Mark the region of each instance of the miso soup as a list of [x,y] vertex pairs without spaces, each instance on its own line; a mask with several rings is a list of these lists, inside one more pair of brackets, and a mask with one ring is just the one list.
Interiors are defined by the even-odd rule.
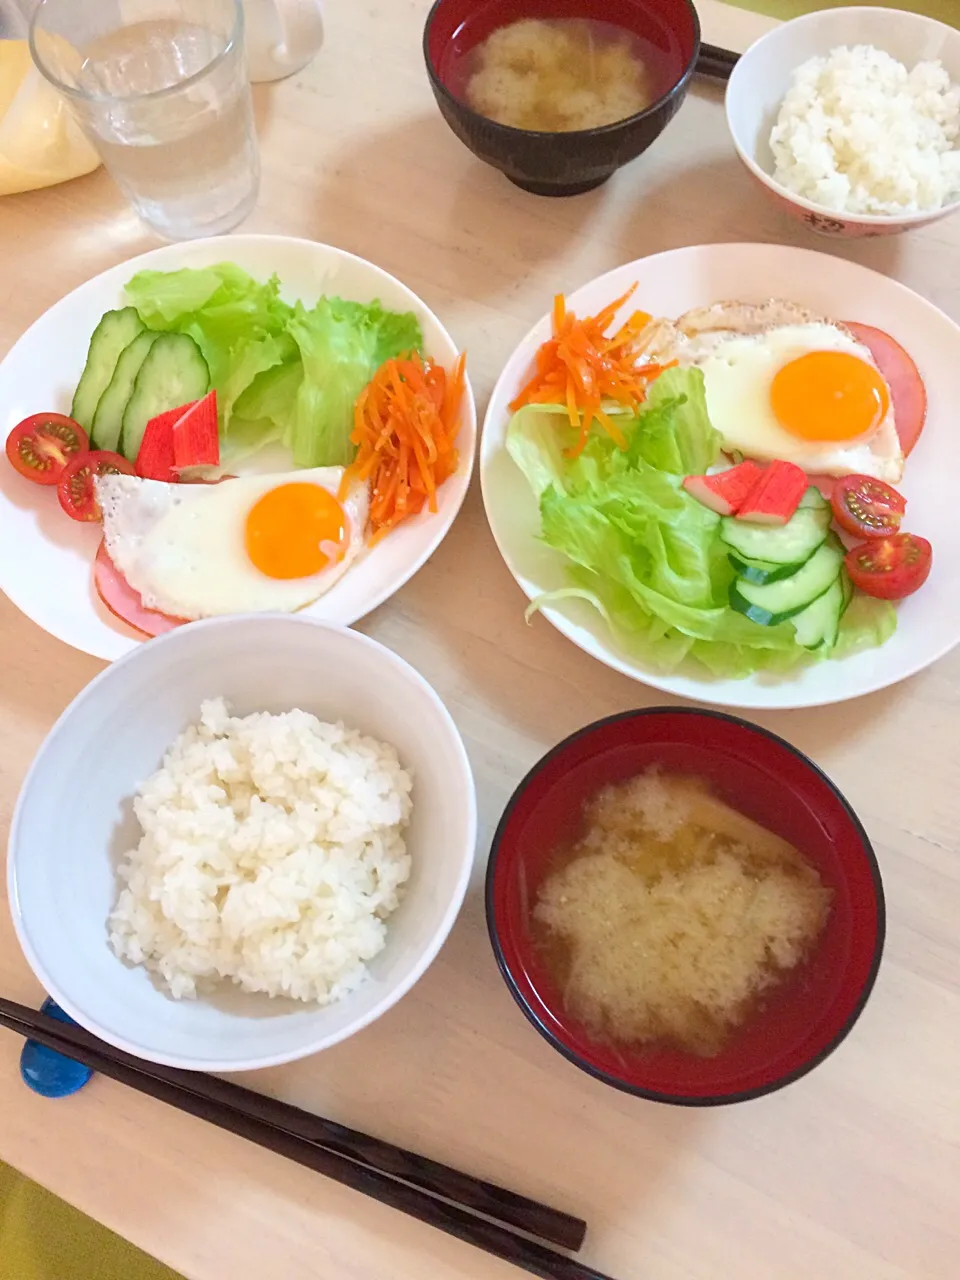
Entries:
[[587,800],[579,837],[557,853],[553,867],[539,888],[530,923],[539,950],[560,991],[566,1012],[598,1040],[636,1047],[669,1047],[707,1058],[720,1052],[760,1005],[761,998],[808,959],[826,924],[833,896],[812,864],[792,845],[723,802],[698,778],[649,771],[623,783],[605,787]]
[[468,53],[462,72],[463,96],[472,108],[489,119],[520,129],[545,132],[561,132],[589,129],[614,123],[647,109],[671,86],[672,78],[664,69],[665,55],[650,43],[614,23],[584,18],[529,18],[501,25]]

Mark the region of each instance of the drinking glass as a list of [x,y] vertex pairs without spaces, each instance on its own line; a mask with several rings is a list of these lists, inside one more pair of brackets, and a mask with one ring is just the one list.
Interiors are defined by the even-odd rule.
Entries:
[[41,0],[31,22],[30,48],[39,71],[67,98],[81,127],[97,149],[109,172],[142,219],[161,236],[173,240],[223,233],[238,225],[255,206],[259,187],[259,161],[245,57],[241,0]]

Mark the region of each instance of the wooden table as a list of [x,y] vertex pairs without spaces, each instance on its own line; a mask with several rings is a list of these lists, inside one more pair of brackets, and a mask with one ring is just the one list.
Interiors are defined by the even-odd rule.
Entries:
[[[851,798],[875,841],[885,874],[890,916],[886,957],[875,993],[854,1035],[823,1067],[777,1096],[729,1109],[694,1111],[648,1104],[611,1091],[568,1065],[529,1028],[500,981],[485,935],[479,879],[492,827],[516,781],[545,748],[596,716],[664,699],[592,662],[540,620],[523,625],[523,598],[497,555],[475,490],[445,545],[413,582],[362,626],[422,669],[448,703],[466,739],[479,784],[483,828],[475,885],[446,949],[416,990],[379,1023],[339,1048],[248,1083],[575,1211],[590,1220],[586,1259],[622,1280],[947,1280],[960,1274],[960,807],[955,760],[960,651],[901,687],[842,707],[756,717],[815,757]],[[305,74],[256,92],[265,171],[262,203],[245,229],[316,237],[368,257],[405,279],[439,313],[468,351],[481,406],[503,361],[558,288],[572,289],[618,263],[675,246],[730,239],[795,242],[851,257],[905,281],[960,320],[960,218],[905,237],[842,246],[813,238],[758,199],[727,142],[719,89],[697,84],[677,119],[649,153],[600,191],[557,203],[526,196],[467,154],[434,110],[418,48],[427,0],[354,0],[330,7],[327,47]],[[102,1079],[71,1100],[52,1104],[26,1091],[17,1076],[18,1039],[0,1032],[0,1157],[195,1280],[457,1280],[518,1275],[506,1265],[271,1155]],[[153,244],[103,173],[58,189],[0,201],[0,352],[66,290]],[[6,827],[22,773],[55,717],[101,665],[49,638],[0,599],[0,828]],[[30,1003],[42,996],[0,914],[0,991]],[[741,47],[767,25],[760,18],[703,2],[707,39]]]

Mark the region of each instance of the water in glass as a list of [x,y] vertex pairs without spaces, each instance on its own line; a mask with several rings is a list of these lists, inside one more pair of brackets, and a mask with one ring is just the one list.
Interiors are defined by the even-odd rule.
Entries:
[[[224,232],[237,225],[254,208],[259,184],[259,165],[242,36],[242,19],[234,12],[234,21],[210,22],[218,7],[228,18],[237,0],[185,0],[180,6],[165,0],[135,0],[122,6],[127,21],[117,25],[94,20],[82,40],[63,32],[72,45],[73,57],[67,64],[71,104],[110,172],[142,218],[166,238],[177,239]],[[44,9],[62,0],[44,0],[35,22],[35,52],[43,56],[46,47],[36,32]],[[88,0],[68,0],[74,10],[88,8]]]

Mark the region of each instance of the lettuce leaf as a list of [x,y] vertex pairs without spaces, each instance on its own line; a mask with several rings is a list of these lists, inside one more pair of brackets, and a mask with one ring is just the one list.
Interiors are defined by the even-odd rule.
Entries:
[[700,371],[675,369],[668,370],[653,382],[639,416],[634,419],[634,429],[629,442],[628,455],[632,461],[641,459],[652,467],[678,477],[704,473],[717,461],[721,440],[711,424],[707,408],[704,379]]
[[333,298],[321,298],[313,309],[286,304],[280,297],[280,282],[276,276],[262,284],[234,264],[222,263],[206,268],[169,272],[141,271],[127,284],[127,295],[149,329],[184,332],[196,340],[209,366],[218,401],[225,455],[234,461],[279,438],[293,451],[295,465],[307,467],[350,463],[355,451],[350,441],[355,400],[383,361],[422,346],[422,333],[414,314],[386,311],[379,302],[364,304]]
[[238,399],[235,408],[238,415],[249,418],[267,418],[281,423],[291,416],[304,375],[302,361],[296,358],[258,374]]
[[161,329],[173,326],[184,316],[197,313],[210,304],[246,298],[252,300],[270,294],[277,298],[279,291],[271,280],[266,286],[258,286],[247,273],[231,264],[225,263],[202,269],[182,269],[174,272],[142,271],[133,277],[126,287],[127,294],[149,328]]
[[299,348],[304,374],[284,437],[298,467],[349,464],[356,450],[350,441],[354,403],[376,369],[386,360],[420,347],[422,340],[419,324],[411,312],[403,316],[385,311],[378,302],[365,306],[335,298],[322,298],[311,312],[298,305],[287,329]]
[[[718,460],[720,441],[708,418],[701,371],[672,369],[658,377],[638,414],[616,418],[628,444],[623,450],[596,428],[581,456],[572,459],[567,451],[576,439],[562,406],[529,406],[516,413],[507,431],[507,449],[538,498],[543,540],[567,558],[570,587],[538,597],[532,610],[572,597],[584,598],[603,615],[623,646],[641,660],[666,671],[691,661],[718,677],[740,678],[761,670],[783,671],[818,658],[797,644],[794,626],[761,627],[729,608],[728,597],[734,574],[719,534],[720,518],[688,495],[681,485],[684,475],[705,472]],[[882,643],[892,633],[889,612],[860,597],[845,617],[839,653]]]
[[842,657],[883,645],[895,632],[897,627],[897,611],[894,603],[856,593],[843,617],[837,643],[833,651],[833,656]]
[[210,369],[212,383],[218,393],[218,404],[224,429],[228,429],[235,401],[258,374],[291,357],[297,349],[285,331],[294,311],[279,299],[280,285],[276,275],[263,285],[236,266],[226,263],[201,270],[187,269],[169,273],[142,270],[127,285],[128,296],[148,328],[184,332],[196,340]]

